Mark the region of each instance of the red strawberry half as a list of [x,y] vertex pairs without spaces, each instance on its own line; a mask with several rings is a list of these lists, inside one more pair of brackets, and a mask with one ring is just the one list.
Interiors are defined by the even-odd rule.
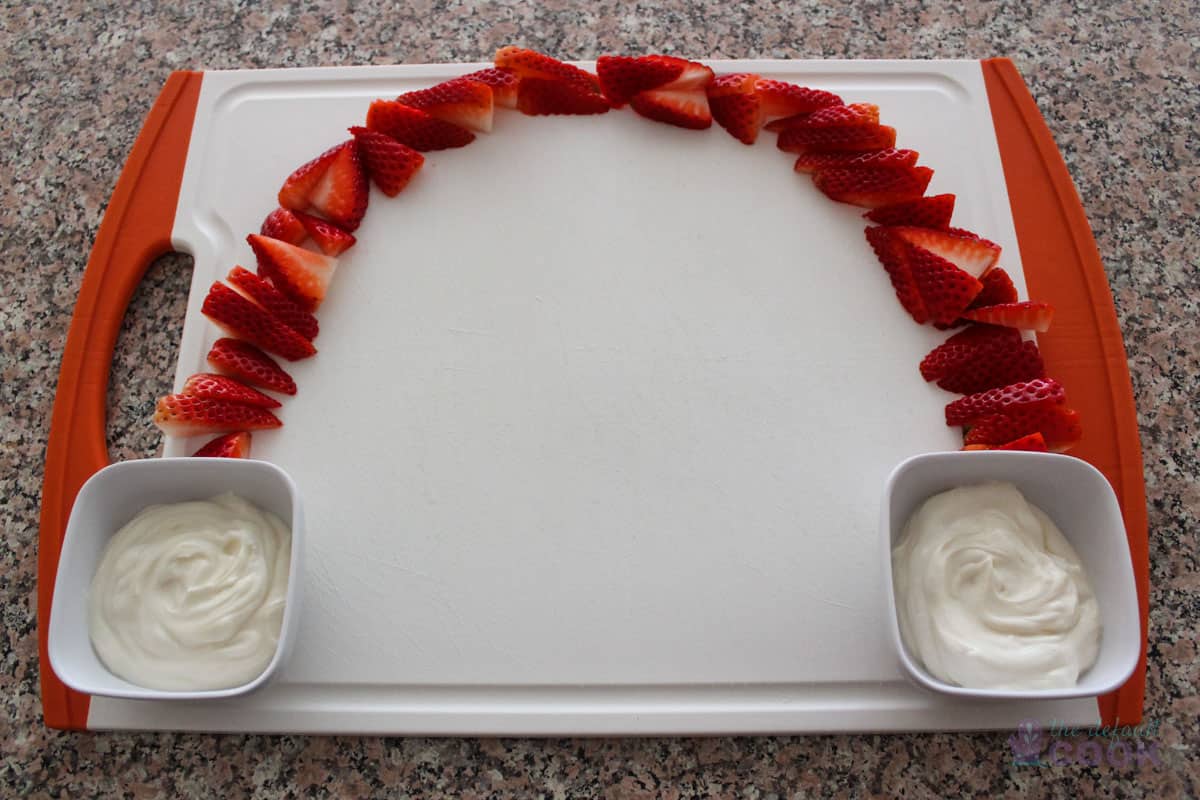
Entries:
[[394,100],[376,100],[369,106],[366,123],[368,129],[382,133],[403,144],[418,151],[432,151],[462,147],[474,141],[475,134],[460,126],[436,118],[420,109],[416,109]]
[[706,89],[711,115],[715,121],[737,139],[748,145],[754,144],[764,121],[764,116],[760,99],[755,89],[760,77],[749,73],[737,73],[716,77]]
[[213,345],[207,356],[207,361],[213,368],[238,379],[244,383],[288,395],[296,395],[297,387],[290,375],[271,358],[256,347],[246,342],[231,338],[219,338]]
[[596,60],[596,73],[602,92],[614,107],[618,108],[627,103],[636,94],[663,86],[679,78],[689,64],[687,60],[670,56],[656,55],[633,57],[604,55]]
[[285,324],[309,340],[315,339],[319,333],[319,325],[317,319],[265,279],[239,266],[235,266],[226,278],[234,288],[251,299]]
[[1016,408],[1028,408],[1046,405],[1064,404],[1066,400],[1065,389],[1053,378],[1039,379],[1020,382],[970,395],[951,402],[944,408],[947,425],[966,425],[994,413],[1007,413]]
[[383,193],[391,198],[399,194],[424,164],[424,156],[416,150],[401,143],[390,136],[364,127],[354,126],[349,129],[359,146],[368,174]]
[[278,207],[265,218],[260,230],[262,235],[297,245],[301,244],[307,239],[307,233],[304,227],[292,212],[286,208]]
[[1007,347],[993,347],[962,367],[937,381],[939,386],[948,391],[965,394],[981,391],[1014,382],[1031,380],[1040,377],[1045,377],[1045,367],[1036,344],[1031,341],[1022,341],[1018,344]]
[[1044,332],[1049,330],[1054,312],[1053,306],[1047,303],[1026,301],[979,307],[967,311],[962,315],[965,319],[988,324]]
[[758,78],[753,88],[760,101],[764,118],[786,117],[811,113],[827,107],[844,105],[842,99],[836,95],[826,91],[809,88],[777,80]]
[[312,356],[317,352],[310,341],[261,307],[220,282],[214,282],[202,305],[202,313],[230,334],[245,340],[264,350],[278,355],[288,360],[298,360]]
[[896,141],[896,133],[894,128],[876,124],[862,124],[858,125],[803,127],[790,128],[781,132],[777,140],[777,147],[786,152],[800,153],[863,152],[893,148]]
[[524,114],[533,116],[550,115],[590,115],[604,113],[611,109],[608,101],[600,94],[582,90],[576,84],[540,78],[527,77],[522,79],[518,88],[517,108]]
[[706,129],[711,126],[713,118],[709,108],[707,96],[703,89],[680,90],[659,89],[640,93],[631,98],[630,105],[639,115],[657,121],[688,129]]
[[484,69],[464,75],[463,78],[480,82],[490,87],[493,93],[493,105],[508,108],[516,108],[518,83],[520,79],[511,69],[493,67]]
[[981,279],[983,289],[969,308],[997,305],[1017,302],[1018,294],[1010,276],[1003,268],[997,266],[989,270]]
[[982,288],[979,281],[944,259],[928,251],[910,246],[908,252],[911,270],[919,293],[933,324],[950,324],[958,318]]
[[397,101],[414,108],[422,109],[434,117],[475,131],[487,133],[491,131],[493,122],[493,91],[487,84],[467,78],[455,78],[425,89],[404,93],[397,97]]
[[832,200],[871,208],[917,198],[923,194],[933,174],[933,170],[927,167],[843,167],[818,170],[813,177],[814,184]]
[[283,424],[271,411],[253,406],[221,400],[204,398],[181,394],[172,394],[158,399],[152,422],[167,435],[182,437],[205,434],[276,428]]
[[[956,196],[952,194],[940,194],[876,208],[866,213],[865,218],[882,225],[920,227],[942,230],[947,229],[954,209]],[[890,150],[881,152],[901,153],[914,152]],[[808,156],[808,158],[820,158],[823,156]],[[874,154],[865,154],[864,158]]]
[[248,458],[250,453],[251,435],[248,431],[239,431],[220,436],[210,441],[195,452],[192,457],[243,458]]
[[278,199],[281,207],[290,210],[308,208],[309,198],[315,191],[317,186],[342,148],[342,145],[337,145],[296,169],[289,175],[279,193]]
[[919,156],[918,151],[889,148],[865,153],[807,153],[799,155],[794,167],[796,172],[807,173],[836,168],[883,168],[914,167]]
[[867,103],[857,103],[848,105],[832,104],[811,113],[803,113],[770,122],[765,126],[767,130],[781,132],[798,128],[849,127],[855,127],[878,124],[880,119],[878,106]]
[[310,236],[324,254],[330,256],[337,256],[355,244],[356,240],[354,236],[328,221],[296,211],[296,216]]
[[600,86],[597,77],[579,68],[557,60],[539,52],[514,46],[506,46],[496,52],[494,62],[496,67],[510,70],[523,80],[530,78],[553,81],[571,85],[583,92],[599,94]]
[[936,380],[938,385],[945,390],[963,394],[980,392],[1014,383],[1046,377],[1044,365],[1036,344],[1031,341],[1024,341],[1016,330],[989,326],[973,325],[956,334],[925,357],[921,364],[921,372],[927,381]]
[[900,236],[912,244],[930,251],[952,263],[974,277],[979,278],[996,264],[1001,250],[999,245],[966,232],[966,236],[960,233],[905,226],[899,226],[895,229]]
[[252,233],[247,239],[257,258],[259,274],[267,278],[305,310],[314,311],[324,299],[329,284],[337,266],[336,259],[309,250]]
[[922,299],[910,265],[910,246],[886,227],[868,227],[865,232],[868,241],[888,275],[898,299],[903,307],[917,323],[923,324],[929,320],[929,314]]
[[1056,452],[1063,452],[1078,443],[1082,437],[1082,427],[1078,412],[1060,404],[1054,404],[1025,408],[1013,409],[1008,412],[994,414],[981,419],[969,428],[964,438],[965,445],[1005,445],[1019,438],[1038,433],[1042,435],[1049,450]]
[[[921,375],[927,382],[936,380],[961,368],[979,353],[993,347],[1009,348],[1020,344],[1022,337],[1016,330],[983,325],[971,325],[950,337],[926,356],[920,364]],[[871,228],[872,231],[887,230]]]
[[[677,59],[683,62],[681,72],[675,79],[659,88],[673,91],[704,90],[711,84],[715,77],[712,68],[699,62]],[[662,58],[675,58],[668,56],[662,56]]]
[[264,408],[278,408],[282,405],[276,400],[227,376],[208,373],[199,373],[189,377],[180,393],[186,395],[210,399],[221,400]]
[[1015,450],[1038,452],[1048,452],[1049,448],[1043,434],[1039,432],[1035,432],[1004,444],[991,447],[991,449],[1008,451]]
[[365,214],[368,200],[368,185],[357,147],[353,140],[348,140],[302,166],[290,175],[279,192],[279,204],[292,211],[313,211],[349,231],[356,229]]

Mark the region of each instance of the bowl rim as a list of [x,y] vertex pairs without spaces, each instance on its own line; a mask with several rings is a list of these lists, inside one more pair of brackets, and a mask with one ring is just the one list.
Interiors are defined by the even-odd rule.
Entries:
[[[198,700],[221,699],[246,695],[260,688],[273,678],[289,652],[300,598],[299,584],[302,579],[304,530],[303,513],[299,489],[291,476],[275,463],[257,459],[182,456],[133,459],[113,462],[92,474],[80,488],[74,501],[60,548],[47,632],[47,656],[50,667],[65,686],[86,695],[138,700]],[[288,584],[278,640],[272,658],[257,676],[243,684],[219,689],[191,690],[175,690],[140,687],[116,675],[96,656],[97,665],[113,678],[129,684],[129,688],[99,686],[76,673],[72,660],[62,661],[63,655],[54,644],[71,634],[55,623],[54,609],[61,607],[71,589],[60,578],[75,558],[73,543],[81,534],[75,532],[88,524],[77,520],[77,510],[84,511],[106,481],[124,479],[143,470],[160,469],[177,470],[184,474],[193,469],[209,469],[218,464],[232,472],[262,471],[280,483],[286,490],[291,509],[291,549],[288,571]]]
[[[1052,689],[992,689],[963,687],[945,682],[930,674],[909,651],[900,630],[892,567],[892,549],[891,504],[896,484],[908,471],[934,461],[951,461],[968,458],[1018,462],[1023,461],[1040,461],[1076,470],[1100,484],[1121,520],[1119,503],[1110,483],[1094,465],[1077,457],[1064,454],[1029,451],[1008,451],[988,450],[970,451],[955,450],[924,453],[906,457],[893,468],[885,481],[880,513],[881,546],[883,566],[882,575],[886,595],[889,636],[903,669],[910,679],[922,687],[939,694],[983,700],[1052,700],[1099,696],[1115,690],[1125,683],[1135,672],[1141,653],[1135,650],[1127,658],[1128,664],[1122,666],[1118,676],[1098,686],[1079,683],[1075,686]],[[1134,580],[1131,556],[1126,547],[1123,560],[1130,582]],[[1122,519],[1120,528],[1124,534],[1124,524]],[[1136,603],[1136,590],[1133,595]]]

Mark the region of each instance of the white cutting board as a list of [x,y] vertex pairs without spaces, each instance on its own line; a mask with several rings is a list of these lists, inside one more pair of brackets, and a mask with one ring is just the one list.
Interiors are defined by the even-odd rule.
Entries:
[[[947,394],[922,382],[916,364],[945,335],[910,322],[864,240],[861,210],[825,200],[765,133],[754,148],[743,146],[717,127],[701,134],[652,123],[627,110],[598,117],[534,118],[498,109],[495,130],[466,148],[427,154],[426,167],[398,199],[372,190],[370,210],[322,308],[317,357],[289,367],[301,390],[282,410],[283,430],[255,435],[253,455],[284,466],[300,485],[309,525],[303,618],[294,657],[270,687],[250,697],[218,704],[144,703],[93,698],[87,727],[323,732],[506,734],[710,733],[999,728],[1032,717],[1089,725],[1099,719],[1094,699],[1034,704],[973,704],[942,699],[905,683],[885,633],[878,518],[884,478],[907,455],[959,447],[957,431],[942,424]],[[176,383],[200,370],[217,331],[198,312],[206,287],[236,263],[254,268],[245,234],[256,231],[285,175],[362,124],[368,103],[481,67],[475,64],[205,73],[175,223],[175,246],[196,256]],[[936,173],[928,193],[958,193],[955,221],[1002,244],[1004,265],[1022,289],[1022,273],[980,66],[974,61],[897,62],[711,62],[718,72],[748,71],[838,92],[849,102],[869,101]],[[203,440],[167,441],[165,455],[189,454]]]

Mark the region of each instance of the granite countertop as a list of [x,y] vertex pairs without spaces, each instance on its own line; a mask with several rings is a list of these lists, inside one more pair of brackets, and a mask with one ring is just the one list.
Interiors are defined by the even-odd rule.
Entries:
[[[491,796],[514,795],[635,797],[948,796],[1175,797],[1200,795],[1199,659],[1194,639],[1198,616],[1200,339],[1198,186],[1200,6],[1192,3],[971,3],[942,8],[917,2],[864,3],[849,11],[814,2],[543,2],[539,3],[339,2],[283,9],[264,4],[195,2],[183,9],[143,0],[87,4],[69,0],[49,5],[6,3],[0,13],[0,220],[0,406],[0,523],[0,591],[7,642],[0,671],[1,793],[39,797]],[[1080,189],[1110,280],[1126,343],[1138,406],[1150,516],[1152,581],[1147,718],[1157,722],[1161,763],[1130,767],[1013,767],[1005,733],[868,736],[561,740],[226,736],[167,734],[72,734],[47,730],[41,723],[36,635],[35,563],[42,464],[59,360],[84,264],[120,168],[163,81],[171,70],[485,60],[506,43],[522,43],[571,60],[612,52],[667,52],[708,57],[845,58],[1013,57],[1025,77]],[[155,397],[168,389],[188,280],[188,260],[170,255],[152,267],[124,322],[110,390],[109,446],[115,459],[154,455],[159,441],[145,421]]]

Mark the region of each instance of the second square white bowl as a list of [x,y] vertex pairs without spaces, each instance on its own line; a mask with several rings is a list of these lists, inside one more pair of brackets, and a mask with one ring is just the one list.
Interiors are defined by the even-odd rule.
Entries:
[[[1136,666],[1143,638],[1131,557],[1119,505],[1110,484],[1098,470],[1078,458],[1056,454],[1010,451],[952,451],[917,455],[899,464],[886,481],[881,520],[884,575],[890,633],[904,670],[919,685],[947,695],[996,699],[1053,699],[1101,695],[1117,688],[1129,678]],[[1006,481],[1016,485],[1029,502],[1043,510],[1056,524],[1080,557],[1097,597],[1102,628],[1100,650],[1096,663],[1080,676],[1077,686],[1061,689],[1015,690],[978,689],[949,684],[929,674],[901,637],[892,572],[892,551],[910,517],[925,500],[945,490],[986,481]]]

